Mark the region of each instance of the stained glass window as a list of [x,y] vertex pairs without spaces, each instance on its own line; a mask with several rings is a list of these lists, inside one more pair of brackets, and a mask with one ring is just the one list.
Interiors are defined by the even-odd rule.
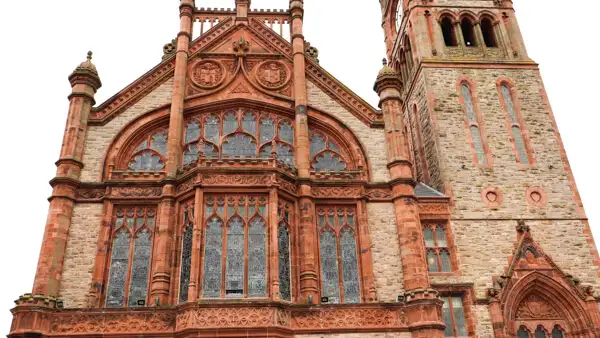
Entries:
[[137,306],[146,302],[148,291],[152,246],[152,236],[154,229],[155,209],[146,207],[128,207],[117,209],[112,231],[113,238],[111,249],[111,258],[106,297],[106,307]]
[[338,172],[346,169],[347,165],[341,153],[339,145],[332,140],[327,136],[315,131],[310,130],[310,149],[311,161],[313,169],[318,172],[323,171],[329,171]]
[[183,224],[182,222],[183,232],[181,248],[181,266],[179,296],[179,302],[184,303],[188,301],[188,293],[190,280],[191,266],[192,250],[193,238],[194,216],[193,201],[189,201],[183,205]]
[[291,206],[288,202],[280,202],[278,213],[279,218],[278,235],[278,255],[279,277],[280,298],[283,300],[291,301],[291,271],[290,236]]
[[351,207],[327,207],[317,208],[317,222],[319,233],[319,250],[321,273],[322,297],[327,297],[330,303],[360,303],[360,287],[355,218],[355,210]]
[[294,164],[294,131],[292,125],[292,121],[286,118],[268,114],[262,114],[249,110],[229,110],[219,114],[204,114],[189,120],[186,125],[183,164],[189,165],[195,162],[201,154],[208,158],[234,157],[249,158],[262,158],[271,157],[271,152],[275,149],[276,158],[291,168]]
[[517,333],[517,337],[520,338],[530,338],[530,337],[529,333],[525,327],[521,326],[518,331]]
[[518,159],[519,163],[525,164],[529,164],[529,158],[527,149],[522,130],[522,128],[519,117],[514,104],[510,88],[505,84],[501,84],[501,91],[505,107],[509,117],[509,121],[511,124],[511,130],[514,142],[517,152]]
[[546,332],[543,327],[539,326],[538,327],[535,332],[535,338],[546,338]]
[[463,306],[462,297],[458,296],[453,296],[449,297],[442,297],[443,303],[442,314],[444,322],[446,326],[444,334],[445,337],[459,337],[468,336],[466,325],[466,321],[465,312]]
[[267,200],[265,196],[244,195],[214,196],[208,195],[205,204],[205,222],[206,226],[203,289],[203,297],[208,298],[229,298],[266,297],[267,285]]
[[464,102],[466,109],[466,113],[472,140],[475,151],[477,162],[484,165],[486,164],[486,158],[485,149],[483,144],[483,140],[477,116],[475,110],[471,93],[470,87],[464,82],[461,87],[462,89],[462,94]]
[[423,224],[423,230],[425,245],[427,252],[427,260],[429,271],[434,272],[451,272],[452,270],[451,258],[447,240],[446,229],[443,225],[437,224]]
[[257,216],[250,223],[248,239],[248,297],[265,297],[267,289],[266,278],[267,270],[266,263],[267,259],[266,248],[266,224],[262,217]]
[[552,333],[552,338],[564,338],[564,336],[563,332],[558,325],[556,325],[553,330]]
[[160,130],[155,132],[141,142],[140,143],[131,157],[128,166],[130,170],[137,171],[159,171],[164,169],[166,161],[165,158],[167,150],[167,140],[168,130]]

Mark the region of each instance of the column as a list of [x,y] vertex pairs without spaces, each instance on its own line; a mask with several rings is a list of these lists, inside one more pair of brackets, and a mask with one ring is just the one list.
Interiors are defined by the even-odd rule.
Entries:
[[277,187],[272,187],[269,194],[269,237],[270,245],[269,243],[270,250],[269,254],[270,288],[270,298],[275,301],[280,301],[279,264],[278,229],[279,218],[278,209],[278,192]]
[[194,216],[191,263],[190,282],[188,292],[188,302],[194,302],[200,297],[198,297],[202,281],[200,277],[201,261],[201,249],[203,238],[204,210],[204,191],[198,186],[195,191]]
[[380,98],[379,106],[382,110],[384,116],[388,162],[390,173],[393,196],[402,263],[404,287],[405,289],[406,313],[413,338],[432,338],[443,337],[444,324],[439,315],[442,303],[438,296],[436,291],[431,289],[426,261],[423,235],[420,222],[418,202],[414,192],[415,181],[412,175],[412,164],[410,160],[407,136],[404,131],[401,92],[402,85],[396,72],[388,66],[386,62],[377,79],[375,89]]
[[151,286],[151,296],[150,305],[168,305],[171,280],[171,269],[169,265],[174,231],[177,218],[175,211],[175,178],[180,167],[182,157],[183,119],[186,81],[189,52],[189,46],[193,29],[193,15],[195,7],[194,0],[182,0],[180,7],[180,31],[177,37],[177,48],[172,93],[167,152],[166,177],[161,201],[158,208],[157,234],[153,251]]
[[358,203],[357,208],[356,215],[358,223],[360,246],[360,254],[359,258],[361,262],[362,272],[363,302],[376,302],[378,298],[374,280],[373,265],[370,235],[368,230],[367,205],[365,200],[363,200]]
[[307,92],[305,70],[305,57],[304,52],[305,42],[303,34],[303,0],[290,0],[291,24],[291,36],[293,49],[295,104],[296,117],[295,122],[295,143],[296,165],[300,182],[299,197],[300,206],[299,225],[300,271],[300,301],[308,303],[311,298],[313,303],[317,301],[319,296],[318,281],[318,275],[316,269],[316,259],[315,254],[316,246],[315,211],[310,182],[310,156],[307,108]]
[[49,182],[53,188],[47,220],[33,288],[33,295],[58,296],[63,268],[63,263],[74,204],[76,190],[79,185],[80,173],[83,166],[82,159],[89,115],[92,107],[95,103],[94,98],[95,93],[102,85],[95,66],[91,63],[92,53],[89,51],[87,60],[80,65],[69,77],[72,88],[72,92],[69,98],[70,103],[60,157],[56,163],[57,167],[56,177]]

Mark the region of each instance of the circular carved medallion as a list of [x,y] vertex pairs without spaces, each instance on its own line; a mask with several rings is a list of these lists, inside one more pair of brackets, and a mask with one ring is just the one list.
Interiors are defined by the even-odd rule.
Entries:
[[541,187],[530,187],[526,189],[526,198],[528,203],[533,206],[541,208],[545,206],[547,202],[547,197],[544,191]]
[[290,76],[288,69],[283,63],[276,61],[267,61],[260,64],[257,68],[256,73],[256,77],[259,83],[264,87],[268,89],[279,89],[286,85],[289,80]]
[[481,195],[482,199],[487,206],[492,209],[496,209],[500,207],[502,203],[502,199],[503,199],[501,190],[497,188],[493,187],[488,187],[481,192]]
[[205,61],[201,61],[194,65],[191,72],[191,78],[194,84],[204,89],[209,89],[214,88],[218,86],[222,83],[225,78],[225,71],[223,66],[219,62],[207,60]]

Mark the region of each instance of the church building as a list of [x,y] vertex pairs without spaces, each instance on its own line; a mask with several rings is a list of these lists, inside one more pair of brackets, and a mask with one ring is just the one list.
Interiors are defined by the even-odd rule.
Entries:
[[[228,0],[234,8],[202,8],[202,0],[179,0],[180,29],[175,40],[165,45],[161,63],[102,104],[95,104],[95,94],[102,84],[91,54],[69,75],[72,93],[56,175],[50,182],[53,190],[33,288],[24,290],[12,311],[10,338],[243,337],[317,338],[600,338],[600,260],[537,64],[528,56],[511,0],[380,0],[382,26],[387,54],[379,74],[373,74],[374,88],[381,101],[374,108],[320,66],[318,51],[303,36],[304,0],[280,1],[288,8],[275,10],[254,9],[250,0]],[[377,6],[376,1],[359,1],[361,6]]]

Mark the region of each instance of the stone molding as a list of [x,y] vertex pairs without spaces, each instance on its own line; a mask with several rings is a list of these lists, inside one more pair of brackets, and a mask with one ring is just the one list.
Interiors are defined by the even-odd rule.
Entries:
[[[57,309],[25,303],[19,305],[12,310],[14,317],[9,337],[22,337],[35,332],[41,337],[49,337],[71,335],[119,337],[142,334],[169,337],[194,334],[207,334],[229,330],[237,332],[251,332],[255,335],[277,332],[285,337],[291,337],[295,334],[319,333],[325,330],[329,333],[358,332],[409,332],[412,326],[408,315],[413,305],[409,303],[393,303],[342,305],[293,305],[275,302],[262,302],[246,304],[217,303],[195,304],[189,303],[173,308],[136,308],[133,312],[131,308],[113,309]],[[438,307],[439,300],[433,298],[419,301],[419,307]]]

